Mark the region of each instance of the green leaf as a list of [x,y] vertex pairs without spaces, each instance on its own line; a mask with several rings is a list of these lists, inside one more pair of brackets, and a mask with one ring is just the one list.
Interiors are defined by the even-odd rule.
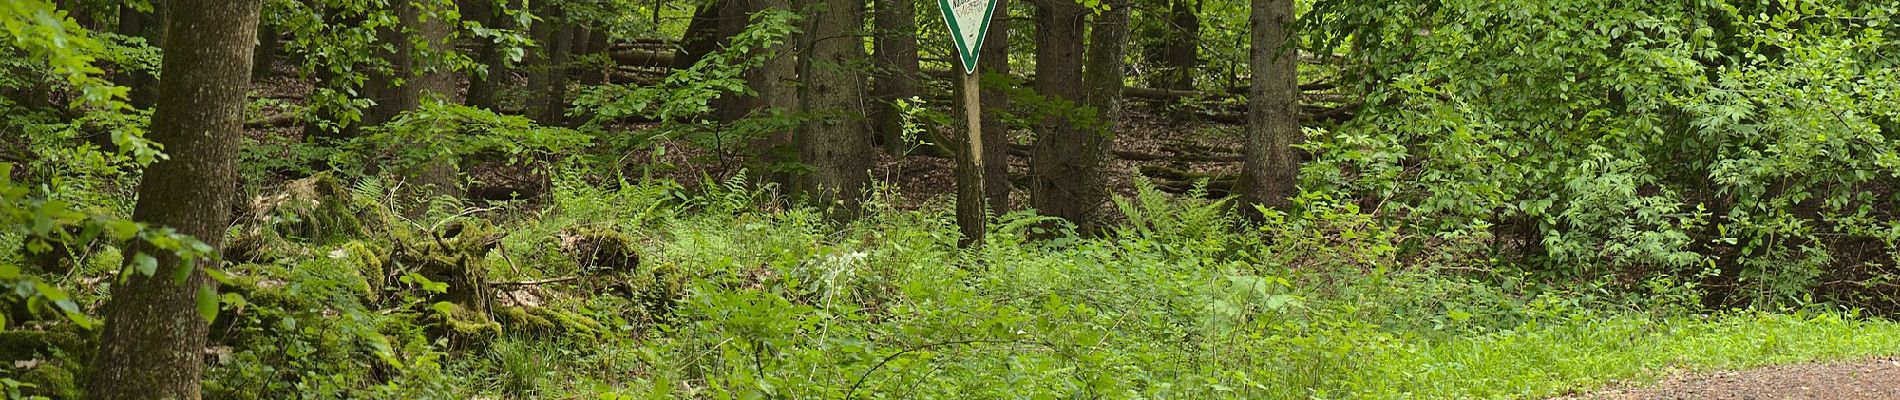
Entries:
[[156,272],[158,259],[148,254],[140,253],[134,256],[134,266],[137,272],[142,275],[148,277],[153,276]]
[[220,300],[215,290],[209,285],[200,285],[196,298],[196,302],[197,308],[200,314],[208,323],[214,321],[218,311]]

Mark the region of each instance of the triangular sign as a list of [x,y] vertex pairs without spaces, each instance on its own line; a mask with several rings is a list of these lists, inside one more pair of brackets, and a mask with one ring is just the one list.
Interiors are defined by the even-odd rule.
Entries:
[[982,43],[986,34],[991,15],[996,5],[1000,0],[939,0],[939,6],[956,47],[958,57],[966,73],[973,73],[976,69]]

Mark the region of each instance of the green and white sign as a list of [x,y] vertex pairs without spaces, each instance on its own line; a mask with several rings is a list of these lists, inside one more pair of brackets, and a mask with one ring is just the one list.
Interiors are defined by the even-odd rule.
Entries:
[[982,42],[987,31],[987,27],[992,13],[998,0],[939,0],[940,9],[956,47],[957,53],[966,74],[972,73],[976,70]]

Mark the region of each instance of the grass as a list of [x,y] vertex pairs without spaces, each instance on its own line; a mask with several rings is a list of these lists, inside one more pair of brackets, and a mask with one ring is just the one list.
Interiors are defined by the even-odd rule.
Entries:
[[552,207],[496,217],[507,254],[482,259],[493,280],[522,280],[590,273],[561,251],[561,236],[577,228],[617,230],[637,244],[641,267],[610,278],[635,283],[630,293],[608,291],[594,278],[538,286],[536,297],[549,316],[596,322],[607,331],[510,332],[483,345],[432,337],[427,299],[406,291],[377,301],[355,298],[359,278],[328,255],[341,246],[387,246],[353,240],[313,247],[267,265],[232,268],[281,282],[285,294],[253,296],[230,362],[212,366],[207,398],[904,399],[1358,399],[1541,398],[1602,387],[1612,382],[1646,382],[1671,373],[1874,356],[1900,351],[1900,325],[1819,305],[1807,309],[1699,314],[1695,291],[1661,280],[1622,289],[1438,272],[1475,266],[1401,262],[1396,233],[1348,206],[1320,205],[1263,227],[1245,228],[1218,203],[1170,198],[1151,191],[1115,203],[1125,221],[1102,236],[1077,236],[1044,217],[1021,213],[998,217],[982,250],[958,250],[948,208],[939,203],[908,211],[873,201],[867,213],[849,224],[830,223],[820,210],[761,208],[768,196],[737,182],[694,193],[671,184],[638,184],[611,189],[565,181],[557,185]]
[[[1004,217],[983,251],[958,251],[944,210],[879,210],[848,226],[829,225],[813,210],[750,212],[751,199],[728,192],[702,197],[722,200],[653,214],[656,191],[628,189],[633,198],[601,200],[614,194],[589,192],[590,212],[649,211],[625,227],[644,242],[644,261],[680,269],[692,277],[691,289],[669,318],[629,337],[554,342],[568,354],[548,364],[557,377],[530,391],[551,398],[1384,398],[1396,399],[1539,398],[1597,388],[1614,381],[1646,382],[1676,372],[1875,356],[1900,350],[1900,325],[1839,311],[1733,312],[1707,316],[1684,311],[1680,303],[1559,291],[1530,294],[1486,281],[1383,268],[1374,243],[1338,243],[1323,249],[1284,236],[1272,242],[1238,229],[1210,204],[1149,198],[1124,201],[1120,206],[1141,229],[1124,229],[1106,237],[1031,240],[1043,220],[1025,215]],[[1347,252],[1374,265],[1335,265],[1326,271],[1297,271],[1278,265],[1289,258],[1335,260],[1324,251]],[[554,217],[558,225],[603,219]]]

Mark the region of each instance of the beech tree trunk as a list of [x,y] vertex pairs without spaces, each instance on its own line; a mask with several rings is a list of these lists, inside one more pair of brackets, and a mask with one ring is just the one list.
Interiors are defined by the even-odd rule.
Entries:
[[865,116],[863,105],[864,82],[862,72],[854,67],[864,58],[864,44],[862,38],[863,2],[855,0],[809,0],[811,6],[802,8],[812,11],[806,25],[801,70],[800,103],[808,117],[797,140],[801,162],[813,166],[801,179],[800,192],[817,204],[837,206],[845,215],[853,215],[870,177],[869,170],[872,153],[870,132],[862,122]]
[[877,0],[874,16],[876,28],[874,43],[877,72],[873,95],[875,108],[872,117],[873,129],[877,130],[875,138],[892,154],[901,154],[910,145],[902,139],[902,115],[895,102],[920,94],[917,82],[921,72],[916,31],[915,0]]
[[[1292,196],[1298,195],[1299,160],[1293,146],[1303,141],[1298,112],[1297,51],[1291,44],[1291,26],[1295,18],[1293,0],[1253,0],[1251,16],[1252,32],[1251,64],[1253,71],[1253,82],[1249,94],[1248,133],[1244,151],[1243,176],[1239,186],[1245,200],[1253,204],[1276,208],[1288,205]],[[1250,208],[1242,212],[1250,216],[1254,214]]]
[[[993,215],[1003,215],[1012,209],[1010,202],[1009,161],[1010,127],[999,117],[1008,111],[1009,101],[1006,89],[986,83],[980,91],[982,137],[985,146],[983,150],[986,204]],[[985,39],[980,49],[979,72],[987,77],[986,82],[1010,77],[1009,51],[1010,17],[1010,0],[998,0],[996,8],[991,17]]]
[[[1105,142],[1099,127],[1082,126],[1072,115],[1047,116],[1037,126],[1037,139],[1031,161],[1029,182],[1032,204],[1041,214],[1063,218],[1085,232],[1093,231],[1099,210],[1106,199],[1105,177],[1101,170]],[[1046,100],[1082,104],[1085,95],[1082,72],[1082,65],[1086,10],[1076,2],[1063,0],[1043,0],[1038,3],[1037,24],[1036,89]]]
[[[170,158],[158,161],[146,169],[133,216],[136,221],[174,229],[220,249],[231,219],[232,201],[236,196],[236,170],[253,48],[262,0],[175,0],[163,49],[164,58],[158,92],[162,98],[152,116],[150,138],[163,145]],[[89,391],[92,399],[199,399],[208,322],[195,308],[199,290],[216,286],[201,268],[159,251],[135,243],[130,250],[155,255],[160,262],[153,276],[130,273],[113,285],[104,313],[106,323],[101,338],[102,345],[90,370]],[[183,283],[174,279],[174,270],[191,269]]]

